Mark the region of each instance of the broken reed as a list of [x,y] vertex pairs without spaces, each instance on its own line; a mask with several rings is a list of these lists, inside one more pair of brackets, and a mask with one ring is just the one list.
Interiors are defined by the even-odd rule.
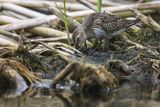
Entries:
[[69,34],[68,21],[66,13],[66,0],[64,0],[64,22],[67,34],[68,40],[68,45],[72,46],[71,45]]
[[97,13],[100,13],[101,12],[102,0],[97,0]]

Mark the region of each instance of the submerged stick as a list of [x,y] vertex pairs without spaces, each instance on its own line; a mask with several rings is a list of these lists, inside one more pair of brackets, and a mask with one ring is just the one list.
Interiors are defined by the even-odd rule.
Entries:
[[53,86],[57,84],[57,83],[65,78],[71,73],[75,71],[77,71],[77,70],[80,66],[82,64],[78,63],[74,62],[75,63],[71,63],[66,66],[62,71],[53,78],[53,85],[52,83]]

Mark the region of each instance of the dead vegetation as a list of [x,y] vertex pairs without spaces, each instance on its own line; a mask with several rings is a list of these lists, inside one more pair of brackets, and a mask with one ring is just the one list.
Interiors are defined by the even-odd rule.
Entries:
[[78,63],[74,62],[76,63],[72,63],[67,66],[66,67],[66,68],[53,78],[53,82],[52,86],[56,85],[58,82],[63,80],[64,79],[74,80],[75,82],[80,84],[80,92],[84,94],[85,95],[91,96],[97,98],[103,96],[102,94],[102,90],[106,90],[108,94],[110,93],[109,90],[112,90],[117,87],[118,83],[117,79],[112,74],[111,72],[107,71],[104,67],[100,67],[98,68],[92,65],[90,65]]
[[[98,51],[92,48],[93,44],[93,41],[87,41],[88,49],[75,49],[73,44],[71,42],[71,46],[67,44],[68,38],[65,29],[63,19],[64,21],[64,16],[62,12],[63,7],[62,2],[52,1],[30,1],[30,2],[18,0],[0,0],[0,7],[1,11],[0,20],[0,70],[0,87],[7,87],[9,89],[14,89],[11,92],[15,91],[17,87],[17,74],[24,78],[28,85],[31,86],[36,82],[45,78],[54,80],[53,81],[52,85],[58,84],[64,79],[73,80],[80,85],[81,92],[92,95],[95,92],[97,92],[104,88],[106,89],[111,88],[113,92],[115,88],[118,89],[124,88],[125,80],[126,76],[132,76],[136,72],[141,72],[137,74],[149,73],[151,78],[151,82],[148,86],[152,90],[160,92],[160,77],[159,79],[160,71],[160,33],[159,35],[160,28],[158,22],[160,20],[155,18],[160,14],[157,12],[160,7],[160,2],[152,2],[127,5],[123,5],[116,3],[108,2],[104,2],[102,10],[104,10],[108,13],[118,15],[122,17],[127,17],[134,16],[141,20],[141,24],[130,28],[115,38],[111,39],[111,46],[108,53],[101,51],[101,45]],[[68,2],[66,6],[67,12],[67,18],[69,26],[69,34],[71,35],[76,27],[80,26],[83,17],[95,11],[95,5],[88,4],[85,0],[76,0],[82,3],[72,3]],[[145,83],[144,79],[137,80],[140,84],[141,89]],[[151,91],[148,93],[154,95]],[[143,79],[143,75],[142,76],[138,77]],[[5,85],[9,83],[11,85]],[[110,7],[106,6],[110,5]]]

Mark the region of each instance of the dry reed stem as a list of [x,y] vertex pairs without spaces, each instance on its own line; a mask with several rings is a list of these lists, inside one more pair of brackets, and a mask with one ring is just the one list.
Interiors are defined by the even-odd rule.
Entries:
[[151,18],[150,16],[148,17],[142,14],[142,13],[135,9],[132,9],[132,10],[136,15],[136,17],[142,21],[144,23],[153,29],[158,32],[160,32],[160,25]]

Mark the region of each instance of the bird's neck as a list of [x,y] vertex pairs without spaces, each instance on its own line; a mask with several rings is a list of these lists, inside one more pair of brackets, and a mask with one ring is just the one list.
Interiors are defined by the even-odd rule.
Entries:
[[93,22],[92,19],[87,19],[89,20],[85,20],[82,24],[83,28],[85,29],[83,30],[88,30],[93,26]]

